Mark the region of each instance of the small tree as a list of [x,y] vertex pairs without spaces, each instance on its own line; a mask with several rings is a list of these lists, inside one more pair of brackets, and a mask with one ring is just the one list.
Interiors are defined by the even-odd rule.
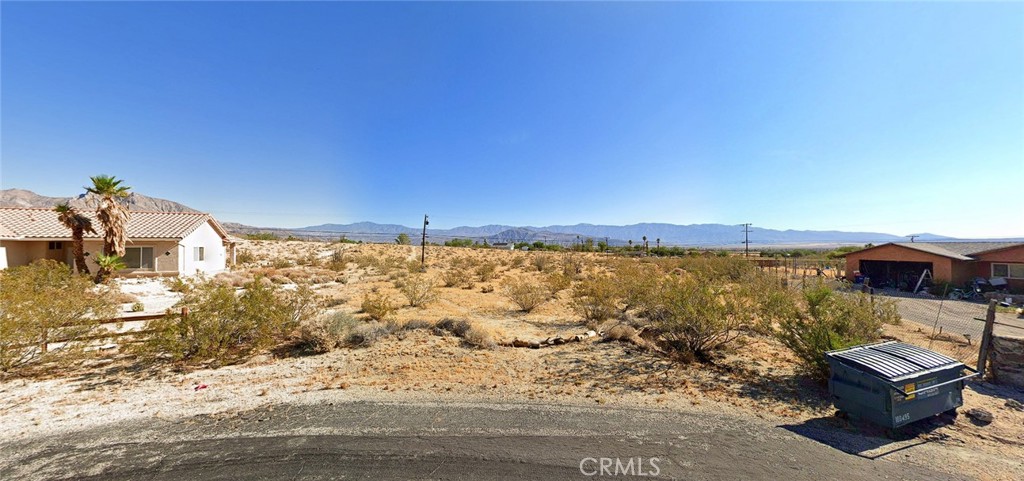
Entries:
[[400,233],[396,238],[395,240],[396,244],[403,245],[411,245],[411,240],[410,236],[406,233]]
[[80,213],[67,202],[55,206],[54,211],[58,213],[58,219],[64,226],[72,231],[72,251],[76,267],[80,274],[88,275],[90,274],[84,253],[84,237],[85,233],[90,233],[95,234],[96,232],[92,225],[91,219]]
[[860,293],[849,295],[838,293],[819,283],[803,290],[804,309],[782,320],[776,332],[777,337],[800,358],[806,370],[820,381],[829,377],[829,367],[824,357],[825,352],[844,348],[877,340],[882,325],[887,323],[894,324],[899,322],[900,316],[893,302],[882,299],[872,300],[866,295]]
[[[0,371],[6,372],[24,365],[77,352],[84,344],[76,339],[95,333],[97,320],[111,317],[116,314],[116,306],[111,299],[96,291],[94,285],[87,277],[73,274],[69,266],[53,260],[40,260],[26,266],[12,268],[0,274]],[[67,341],[59,350],[50,352],[48,344],[61,341]]]

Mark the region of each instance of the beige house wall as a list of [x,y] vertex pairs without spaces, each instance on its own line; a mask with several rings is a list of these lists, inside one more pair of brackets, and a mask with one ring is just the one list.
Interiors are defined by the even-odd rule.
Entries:
[[[174,240],[170,241],[158,241],[136,240],[128,243],[125,247],[153,247],[154,269],[127,269],[118,271],[118,275],[134,276],[157,275],[178,275],[179,257],[178,242]],[[103,252],[103,241],[86,240],[84,244],[84,250],[88,254],[86,258],[90,271],[94,273],[99,269],[95,261],[95,256]]]

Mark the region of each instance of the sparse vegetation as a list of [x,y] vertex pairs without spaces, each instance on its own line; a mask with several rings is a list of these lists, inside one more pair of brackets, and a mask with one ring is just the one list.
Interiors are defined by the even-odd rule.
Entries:
[[318,353],[329,352],[345,343],[353,331],[360,322],[350,314],[342,312],[338,312],[331,314],[314,317],[306,320],[301,324],[300,333],[300,346],[307,350]]
[[364,296],[361,305],[361,310],[374,320],[383,320],[398,309],[393,303],[389,296],[381,292],[371,292]]
[[899,322],[899,315],[894,304],[885,298],[872,300],[865,294],[845,294],[836,292],[821,283],[805,288],[802,292],[802,309],[786,309],[795,314],[783,316],[776,332],[777,338],[800,358],[807,372],[818,379],[827,379],[830,370],[824,358],[825,352],[877,340],[883,323],[895,324]]
[[143,353],[156,356],[167,356],[178,361],[192,362],[205,360],[226,363],[242,359],[252,352],[270,347],[282,340],[298,327],[300,320],[315,317],[319,312],[319,300],[307,285],[290,292],[282,292],[272,285],[256,281],[249,283],[239,296],[231,287],[209,280],[199,279],[189,288],[175,310],[163,318],[147,323],[147,329],[152,331],[152,335],[142,346]]
[[546,286],[533,282],[527,278],[523,277],[507,278],[502,284],[503,292],[506,297],[514,303],[522,311],[527,312],[531,311],[544,302],[550,297],[550,291]]
[[[116,303],[96,290],[89,277],[73,274],[69,266],[52,260],[39,260],[27,266],[10,268],[0,274],[0,371],[6,372],[44,361],[71,359],[85,344],[79,341],[61,342],[94,334],[97,327],[96,320],[113,317],[116,312]],[[55,350],[51,343],[63,343]]]
[[405,296],[408,302],[410,307],[421,307],[433,301],[437,298],[436,286],[433,278],[425,274],[416,274],[408,277],[399,287],[400,292]]
[[574,286],[570,305],[574,311],[587,321],[598,322],[614,317],[617,309],[617,300],[620,290],[612,277],[602,275],[581,281]]

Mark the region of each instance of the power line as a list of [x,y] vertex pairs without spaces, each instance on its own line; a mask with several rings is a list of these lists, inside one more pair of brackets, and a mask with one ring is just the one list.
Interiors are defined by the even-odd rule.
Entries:
[[741,225],[745,226],[743,231],[745,236],[743,243],[744,245],[744,256],[749,258],[749,243],[750,245],[749,236],[751,223],[746,223]]

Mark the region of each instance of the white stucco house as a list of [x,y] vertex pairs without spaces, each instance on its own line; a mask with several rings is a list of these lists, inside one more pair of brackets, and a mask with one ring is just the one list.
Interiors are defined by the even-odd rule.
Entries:
[[[193,275],[198,273],[213,274],[227,269],[235,260],[235,245],[225,230],[211,215],[203,213],[132,211],[126,231],[128,240],[124,261],[128,267],[117,274],[131,277]],[[0,208],[0,269],[25,265],[42,258],[57,260],[73,266],[71,231],[59,222],[57,213],[48,208]],[[98,253],[102,253],[102,235],[86,233],[84,245],[87,262],[93,273],[99,268],[93,260]],[[94,212],[81,212],[91,219],[96,232],[102,232],[102,224],[96,220]]]

